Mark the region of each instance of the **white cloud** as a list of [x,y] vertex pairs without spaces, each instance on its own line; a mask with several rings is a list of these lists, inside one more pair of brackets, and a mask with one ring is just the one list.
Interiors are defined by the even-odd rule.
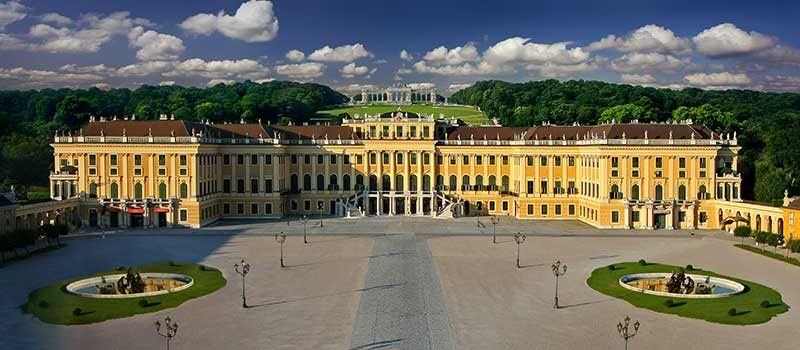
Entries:
[[539,76],[550,78],[561,78],[568,77],[575,73],[586,72],[597,70],[606,63],[607,59],[604,57],[596,57],[584,62],[573,64],[560,64],[551,62],[547,62],[543,64],[531,64],[524,67],[528,70],[538,71]]
[[54,53],[76,53],[97,52],[102,46],[110,41],[115,36],[127,35],[135,25],[153,25],[148,20],[140,18],[130,18],[128,12],[116,12],[107,16],[93,15],[84,15],[79,22],[81,26],[77,28],[62,27],[56,28],[47,24],[38,24],[31,27],[28,35],[40,41],[29,45],[29,49]]
[[725,65],[723,64],[711,64],[709,65],[710,69],[720,71],[725,69]]
[[694,67],[690,58],[678,58],[674,56],[657,53],[653,52],[649,53],[637,53],[626,54],[611,61],[611,68],[617,71],[624,72],[650,71],[655,70],[669,72],[673,72],[682,69],[686,69]]
[[432,83],[428,82],[424,82],[420,83],[411,83],[405,84],[412,89],[431,89],[436,87],[436,85]]
[[778,44],[773,47],[762,51],[755,54],[753,58],[762,62],[776,65],[789,66],[800,66],[800,50]]
[[194,34],[209,35],[216,31],[227,37],[241,40],[249,43],[270,41],[276,37],[279,27],[279,23],[273,11],[273,5],[271,1],[255,1],[251,0],[240,5],[236,12],[233,16],[225,14],[224,9],[216,15],[205,13],[198,14],[188,18],[181,23],[180,27],[186,31]]
[[34,70],[18,67],[16,68],[0,68],[0,86],[7,87],[36,89],[45,88],[74,87],[86,87],[92,84],[100,82],[105,78],[96,74],[80,74],[41,70]]
[[294,49],[289,51],[288,51],[285,57],[289,60],[293,62],[300,62],[304,60],[305,58],[305,54],[301,51]]
[[365,66],[357,66],[354,62],[344,66],[340,71],[343,78],[354,78],[355,76],[364,75],[369,73],[369,68]]
[[278,74],[287,76],[294,79],[306,79],[315,78],[323,75],[326,67],[323,63],[307,62],[308,63],[280,65],[275,67],[276,71]]
[[529,38],[514,37],[499,42],[492,46],[484,52],[484,60],[494,64],[519,63],[539,63],[550,62],[560,64],[574,64],[587,61],[590,57],[590,53],[580,48],[567,48],[570,42],[564,42],[549,44],[543,44],[531,42]]
[[54,23],[56,24],[63,25],[67,25],[72,23],[74,21],[70,18],[54,12],[50,13],[47,13],[39,17],[44,22]]
[[451,92],[456,92],[463,89],[467,88],[473,85],[474,84],[466,83],[458,83],[456,84],[451,84],[448,86],[448,90]]
[[710,86],[717,86],[744,85],[752,83],[752,80],[744,73],[739,73],[721,72],[719,73],[697,73],[685,76],[684,80],[690,84],[707,87]]
[[26,49],[30,48],[30,45],[26,43],[14,36],[2,33],[0,33],[0,51],[9,51]]
[[613,49],[624,52],[641,51],[652,51],[664,53],[668,53],[683,54],[691,52],[691,43],[689,39],[677,37],[674,32],[666,28],[652,24],[639,28],[623,37],[617,37],[612,34],[596,42],[591,43],[586,49],[588,51],[594,51],[606,49]]
[[758,85],[752,87],[759,90],[764,90],[788,92],[800,93],[800,76],[769,75],[765,75],[762,82]]
[[480,55],[474,43],[468,43],[463,46],[454,48],[449,50],[444,46],[438,47],[426,53],[423,58],[425,60],[432,64],[439,65],[458,65],[467,62],[475,62],[480,60]]
[[351,45],[345,45],[334,48],[326,45],[325,47],[318,49],[311,53],[308,57],[308,60],[328,62],[351,62],[357,59],[367,57],[374,57],[374,55],[365,49],[363,45],[359,43]]
[[136,54],[137,59],[144,61],[176,60],[185,49],[182,40],[174,36],[166,34],[162,34],[151,30],[146,32],[141,26],[137,26],[130,31],[128,35],[130,46],[140,48]]
[[171,80],[166,80],[168,81],[162,81],[158,83],[158,86],[172,86],[176,85],[176,82]]
[[414,72],[412,69],[407,69],[409,68],[401,67],[403,68],[399,68],[395,73],[399,75],[410,74]]
[[709,57],[727,57],[745,55],[751,54],[772,46],[776,43],[776,39],[754,31],[746,32],[740,29],[733,24],[729,23],[724,23],[705,30],[694,37],[693,40],[699,51]]
[[74,73],[88,73],[105,74],[113,71],[113,69],[108,67],[103,64],[101,64],[90,66],[78,66],[74,64],[67,64],[60,67],[59,70]]
[[230,79],[211,79],[206,85],[210,87],[210,86],[214,86],[221,83],[221,84],[230,85],[234,84],[237,81]]
[[5,3],[0,3],[0,30],[4,30],[5,26],[23,19],[27,16],[26,11],[26,7],[19,2],[15,1],[10,1]]
[[483,75],[499,73],[509,73],[513,72],[513,68],[507,65],[505,66],[494,66],[486,62],[480,62],[476,64],[470,63],[465,63],[461,65],[452,65],[432,66],[427,64],[426,61],[419,61],[413,65],[415,71],[419,73],[445,75],[465,76],[466,75]]
[[379,88],[378,86],[371,84],[362,84],[355,83],[337,87],[334,89],[346,95],[351,95],[356,93],[360,93],[364,89],[370,90]]
[[96,83],[91,85],[91,87],[93,87],[98,88],[98,89],[107,91],[112,89],[111,85],[107,83],[101,82],[103,83]]
[[632,84],[647,84],[655,82],[654,76],[650,74],[621,74],[621,81],[625,83]]
[[264,79],[260,79],[254,80],[255,83],[259,83],[260,84],[270,82],[275,80],[275,78],[262,78]]
[[170,77],[200,77],[213,79],[232,78],[256,80],[265,78],[270,71],[270,69],[251,59],[232,60],[208,61],[198,58],[195,58],[176,63],[172,69],[163,73],[163,76]]
[[414,59],[413,55],[404,49],[400,52],[400,59],[406,61],[411,61]]
[[388,63],[388,61],[384,59],[379,59],[372,62],[375,64],[383,64]]

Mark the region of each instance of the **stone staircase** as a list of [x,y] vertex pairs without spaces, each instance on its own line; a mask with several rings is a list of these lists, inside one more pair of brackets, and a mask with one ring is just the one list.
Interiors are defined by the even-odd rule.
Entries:
[[436,191],[435,195],[437,198],[443,205],[441,209],[437,211],[435,217],[445,219],[451,219],[455,217],[463,215],[463,200],[461,199],[455,198],[440,191]]
[[364,209],[358,204],[360,199],[367,200],[367,191],[360,191],[349,197],[338,199],[336,203],[337,207],[337,214],[347,218],[358,218],[366,216]]

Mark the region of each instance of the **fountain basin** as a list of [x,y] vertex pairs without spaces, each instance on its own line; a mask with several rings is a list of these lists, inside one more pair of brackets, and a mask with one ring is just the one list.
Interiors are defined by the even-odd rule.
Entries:
[[720,298],[733,296],[741,293],[745,291],[745,286],[738,282],[723,278],[705,275],[685,274],[695,282],[696,286],[695,290],[698,290],[704,286],[710,289],[710,294],[693,294],[673,293],[665,291],[662,287],[669,280],[673,273],[659,273],[641,273],[622,276],[619,280],[619,283],[622,287],[632,291],[659,296],[680,298],[699,299]]
[[95,298],[103,298],[114,299],[144,297],[153,296],[177,292],[184,290],[192,286],[194,282],[193,278],[187,275],[170,273],[139,273],[147,286],[145,292],[129,294],[104,294],[100,292],[101,287],[109,287],[113,288],[121,277],[127,276],[124,274],[118,274],[98,276],[79,280],[68,284],[65,288],[68,293],[84,297]]

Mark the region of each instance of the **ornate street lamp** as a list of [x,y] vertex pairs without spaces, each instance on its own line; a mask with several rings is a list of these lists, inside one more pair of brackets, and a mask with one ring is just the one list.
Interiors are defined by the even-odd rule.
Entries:
[[514,238],[518,248],[517,251],[517,255],[516,264],[517,268],[520,268],[520,245],[525,242],[526,236],[527,235],[520,233],[522,232],[519,232],[514,235]]
[[307,237],[307,231],[306,227],[309,220],[308,216],[304,215],[302,219],[304,227],[303,225],[304,230],[303,235],[304,233],[303,239],[304,237],[304,243],[308,244]]
[[284,232],[280,232],[280,233],[275,235],[275,239],[280,245],[280,267],[284,268],[285,267],[284,263],[283,250],[283,246],[286,240],[286,235]]
[[[170,346],[170,342],[172,338],[176,336],[178,330],[178,326],[177,322],[173,322],[170,317],[166,316],[163,324],[159,319],[155,323],[156,329],[158,334],[166,339],[166,349],[169,350]],[[162,330],[162,326],[164,326],[163,333]]]
[[559,277],[566,274],[567,270],[567,266],[565,263],[562,267],[560,260],[553,264],[552,267],[552,271],[556,278],[555,287],[555,301],[554,308],[559,308],[558,295],[558,285]]
[[624,320],[624,325],[622,322],[618,323],[617,328],[619,334],[625,341],[625,350],[629,349],[628,348],[628,341],[636,335],[641,324],[637,321],[634,322],[633,327],[632,333],[629,327],[631,319],[628,315]]
[[235,271],[242,277],[242,307],[247,308],[246,298],[245,279],[250,270],[250,265],[243,258],[239,264],[235,264],[234,267]]
[[499,223],[500,219],[496,215],[491,217],[491,222],[493,226],[493,243],[497,243],[496,238],[496,225]]

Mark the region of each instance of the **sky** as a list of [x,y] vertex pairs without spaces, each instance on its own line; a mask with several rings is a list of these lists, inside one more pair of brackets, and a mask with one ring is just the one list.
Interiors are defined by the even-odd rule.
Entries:
[[627,0],[608,2],[585,0],[537,1],[476,0],[402,1],[323,0],[225,1],[216,0],[118,1],[72,0],[68,1],[0,0],[0,89],[85,88],[135,88],[143,84],[156,85],[205,86],[247,80],[261,82],[275,79],[322,83],[351,96],[365,88],[378,88],[400,83],[421,88],[435,86],[445,96],[480,80],[497,79],[516,82],[547,79],[584,79],[678,89],[693,87],[708,89],[746,89],[800,93],[800,1],[685,0]]

